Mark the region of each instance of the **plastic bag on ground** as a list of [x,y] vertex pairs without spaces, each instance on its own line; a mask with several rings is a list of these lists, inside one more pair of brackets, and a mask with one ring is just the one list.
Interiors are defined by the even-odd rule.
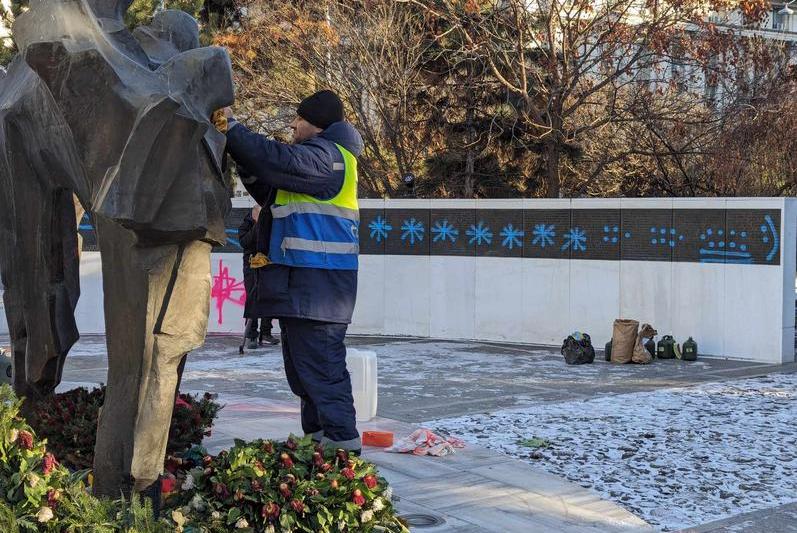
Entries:
[[645,340],[654,337],[658,333],[650,324],[643,324],[637,336],[637,337],[632,356],[632,362],[638,364],[648,364],[652,362],[653,358],[652,356],[644,344]]
[[567,364],[572,365],[589,364],[593,363],[595,356],[595,352],[589,334],[576,332],[565,340],[561,349],[561,352],[564,357]]
[[440,457],[448,455],[454,454],[456,448],[464,448],[466,444],[462,440],[452,437],[443,437],[438,435],[427,429],[421,428],[416,430],[408,436],[400,439],[392,446],[385,449],[386,452],[397,453],[411,453],[415,455],[428,455]]

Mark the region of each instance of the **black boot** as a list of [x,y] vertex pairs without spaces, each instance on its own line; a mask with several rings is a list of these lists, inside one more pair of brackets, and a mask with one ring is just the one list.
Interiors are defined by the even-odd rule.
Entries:
[[162,504],[162,478],[160,477],[155,482],[139,493],[143,504],[147,500],[151,501],[154,518],[157,520],[160,516]]

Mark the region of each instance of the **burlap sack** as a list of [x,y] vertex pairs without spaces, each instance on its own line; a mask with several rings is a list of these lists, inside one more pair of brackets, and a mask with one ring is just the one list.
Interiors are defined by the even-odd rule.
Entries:
[[639,321],[624,319],[616,319],[613,326],[611,363],[626,364],[632,362],[634,348],[637,338],[637,333],[639,325]]
[[652,356],[644,346],[644,339],[654,337],[658,332],[648,324],[643,324],[637,336],[633,351],[632,362],[638,364],[648,364],[652,362],[653,358]]

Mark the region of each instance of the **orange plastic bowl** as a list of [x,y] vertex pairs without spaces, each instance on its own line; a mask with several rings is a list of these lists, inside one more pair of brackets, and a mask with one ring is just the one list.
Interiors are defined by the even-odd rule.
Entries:
[[380,447],[384,448],[392,446],[394,441],[394,435],[392,432],[364,431],[362,437],[362,441],[363,445],[367,446]]

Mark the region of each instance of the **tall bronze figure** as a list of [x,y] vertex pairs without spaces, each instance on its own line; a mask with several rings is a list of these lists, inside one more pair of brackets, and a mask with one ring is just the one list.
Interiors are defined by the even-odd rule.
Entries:
[[30,10],[16,20],[12,34],[20,52],[0,84],[0,261],[7,317],[13,347],[15,390],[32,402],[53,392],[60,381],[65,358],[78,337],[74,313],[79,295],[79,257],[74,196],[95,221],[103,263],[104,306],[109,364],[107,395],[99,422],[95,460],[95,493],[110,496],[155,488],[162,467],[181,359],[204,342],[209,312],[211,246],[226,242],[224,218],[231,204],[223,176],[225,138],[209,122],[213,111],[233,103],[233,87],[230,61],[224,49],[200,46],[198,24],[187,13],[160,11],[149,25],[129,31],[122,20],[131,0],[31,0]]

